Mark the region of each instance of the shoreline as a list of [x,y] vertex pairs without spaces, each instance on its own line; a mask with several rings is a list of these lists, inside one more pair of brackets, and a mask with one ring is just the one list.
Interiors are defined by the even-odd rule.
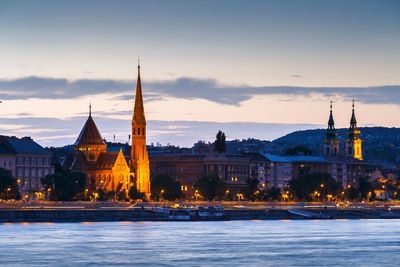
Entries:
[[208,215],[200,216],[196,210],[178,209],[169,209],[157,210],[145,208],[95,208],[91,209],[51,208],[47,209],[41,208],[0,209],[0,223],[21,223],[25,222],[29,223],[38,222],[98,222],[121,221],[221,221],[244,220],[308,220],[361,219],[400,219],[400,209],[366,209],[362,208],[340,209],[308,209],[245,209],[225,210],[220,214],[209,213]]

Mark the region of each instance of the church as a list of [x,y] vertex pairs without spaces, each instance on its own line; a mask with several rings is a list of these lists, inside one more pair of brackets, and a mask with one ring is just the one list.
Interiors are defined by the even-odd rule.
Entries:
[[94,193],[101,189],[105,191],[114,191],[117,193],[125,192],[126,195],[131,186],[136,186],[139,192],[144,192],[149,198],[150,194],[150,181],[149,162],[146,144],[146,122],[143,103],[140,74],[140,65],[138,65],[138,72],[135,101],[132,122],[132,143],[130,157],[123,154],[122,149],[118,152],[113,152],[107,151],[107,145],[101,135],[92,117],[91,110],[89,106],[89,116],[80,133],[74,145],[74,153],[65,159],[62,166],[71,171],[79,171],[84,172],[87,176],[87,189],[90,193]]
[[363,160],[362,155],[362,141],[359,137],[360,131],[357,126],[357,122],[355,114],[354,105],[354,101],[353,99],[352,108],[352,115],[350,121],[350,126],[347,133],[349,138],[345,142],[345,146],[344,151],[340,151],[339,142],[337,138],[337,132],[334,126],[334,121],[332,111],[332,101],[330,107],[330,114],[328,122],[328,127],[326,133],[326,138],[324,141],[324,155],[334,157],[344,156],[347,160]]

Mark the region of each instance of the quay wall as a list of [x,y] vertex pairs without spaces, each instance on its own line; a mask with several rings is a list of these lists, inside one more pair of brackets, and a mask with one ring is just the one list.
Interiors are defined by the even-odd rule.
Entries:
[[[25,222],[90,222],[113,221],[170,221],[168,214],[159,213],[148,209],[0,209],[0,223]],[[318,215],[327,215],[333,219],[366,219],[389,218],[400,218],[400,210],[393,210],[389,212],[386,210],[370,209],[308,209],[308,211]],[[225,210],[225,216],[222,220],[273,220],[286,219],[290,220],[307,219],[317,219],[315,218],[309,218],[291,213],[286,210],[282,209],[252,210]],[[210,218],[208,220],[219,220]]]

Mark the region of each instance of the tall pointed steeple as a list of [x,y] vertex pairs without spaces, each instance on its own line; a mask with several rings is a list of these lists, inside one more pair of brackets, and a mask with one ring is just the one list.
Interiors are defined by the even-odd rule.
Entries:
[[332,108],[332,100],[330,103],[330,114],[328,122],[328,127],[327,132],[333,132],[331,133],[335,132],[336,134],[336,131],[334,125],[335,123],[334,122]]
[[354,98],[352,101],[352,116],[350,122],[350,129],[355,129],[356,131],[357,127],[357,123],[355,115],[354,104]]
[[132,136],[131,159],[131,172],[133,172],[136,186],[139,192],[146,193],[148,197],[150,193],[150,178],[149,163],[148,154],[146,146],[146,119],[145,119],[141,85],[140,70],[140,65],[138,62],[138,72],[135,101],[134,112],[132,120]]
[[137,81],[136,92],[135,101],[134,112],[133,116],[132,123],[137,123],[146,124],[146,118],[145,120],[143,101],[141,85],[140,70],[140,64],[138,64],[138,72]]
[[330,103],[330,114],[328,122],[328,127],[326,131],[326,138],[324,142],[324,154],[328,156],[334,156],[338,154],[339,150],[339,142],[336,138],[337,134],[336,130],[334,126],[333,112],[332,109],[332,100]]

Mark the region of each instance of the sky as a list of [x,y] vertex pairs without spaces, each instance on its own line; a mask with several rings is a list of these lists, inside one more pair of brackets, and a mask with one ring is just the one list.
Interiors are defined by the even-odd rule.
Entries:
[[198,140],[213,141],[218,130],[224,130],[228,139],[246,139],[250,137],[271,140],[296,130],[326,127],[329,114],[329,101],[333,101],[336,128],[348,127],[351,114],[351,100],[355,98],[357,119],[360,126],[400,127],[400,26],[400,2],[359,0],[317,1],[267,1],[224,0],[212,1],[45,1],[0,1],[0,132],[4,135],[31,136],[44,146],[63,146],[74,142],[87,118],[89,102],[92,103],[94,119],[104,139],[124,142],[128,140],[135,93],[138,57],[140,57],[142,85],[148,129],[148,143],[172,144],[189,147]]

